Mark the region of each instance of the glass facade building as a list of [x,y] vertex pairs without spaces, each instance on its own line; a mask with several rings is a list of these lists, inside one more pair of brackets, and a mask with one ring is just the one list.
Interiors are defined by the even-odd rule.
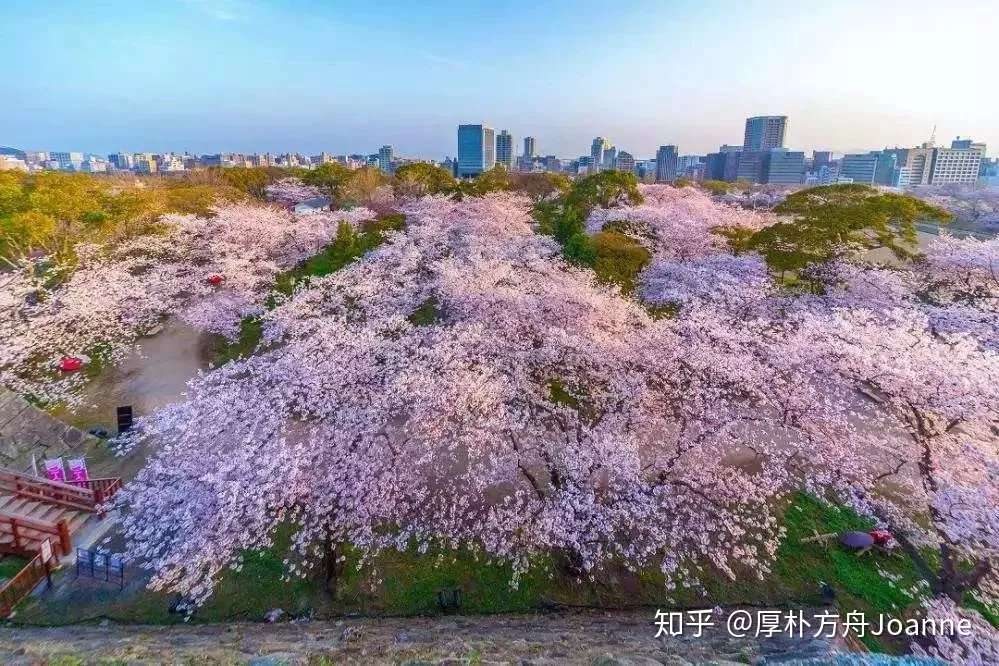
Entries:
[[493,168],[496,162],[495,147],[495,134],[493,129],[481,124],[458,126],[458,136],[457,177],[462,178],[476,177],[483,172]]

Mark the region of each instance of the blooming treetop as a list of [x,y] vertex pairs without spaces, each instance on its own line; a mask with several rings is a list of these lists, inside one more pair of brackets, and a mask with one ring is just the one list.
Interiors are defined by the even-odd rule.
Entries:
[[772,222],[772,217],[766,214],[741,209],[735,206],[716,203],[705,193],[692,187],[676,188],[666,185],[642,185],[640,189],[645,203],[633,206],[593,210],[587,222],[587,230],[592,234],[612,222],[628,222],[626,230],[645,244],[658,256],[681,260],[724,252],[726,240],[712,230],[736,227],[749,230],[756,230]]
[[[657,251],[643,277],[642,294],[648,301],[680,307],[678,326],[697,335],[717,335],[720,344],[733,334],[728,328],[716,333],[700,322],[720,318],[732,327],[755,332],[749,344],[773,373],[793,373],[798,378],[799,404],[783,412],[807,436],[784,442],[805,485],[813,491],[843,501],[889,525],[907,551],[923,565],[935,591],[958,599],[968,589],[988,600],[999,598],[996,561],[999,556],[999,451],[996,428],[999,421],[999,306],[999,242],[943,237],[931,244],[925,258],[903,266],[877,266],[861,261],[812,267],[812,276],[825,285],[822,294],[798,294],[780,290],[765,276],[763,263],[753,255],[734,256],[721,250],[677,251],[692,246],[689,227],[677,232],[662,224],[658,235],[646,243]],[[657,233],[645,220],[669,218],[648,202],[644,206],[613,210],[605,216]],[[936,573],[920,558],[919,546],[938,548],[942,565]],[[958,562],[971,563],[971,571],[961,571]],[[928,515],[931,529],[919,526]]]
[[323,196],[319,188],[304,184],[299,178],[284,178],[266,186],[265,193],[269,199],[286,207],[291,208],[304,201]]
[[[889,525],[910,552],[929,544],[941,551],[942,568],[929,574],[935,591],[952,597],[972,588],[984,599],[996,599],[994,568],[999,534],[995,432],[999,360],[985,329],[995,293],[982,258],[994,256],[996,243],[935,246],[926,260],[894,268],[847,262],[821,267],[823,293],[796,293],[774,282],[757,256],[731,254],[718,228],[761,229],[773,217],[716,203],[694,190],[649,185],[642,205],[595,212],[588,222],[592,232],[609,223],[639,238],[654,254],[639,291],[648,302],[678,307],[676,318],[652,318],[644,306],[594,282],[592,274],[563,263],[552,240],[532,233],[527,201],[509,193],[454,201],[430,197],[406,204],[407,228],[360,261],[309,284],[264,316],[264,350],[192,382],[188,400],[141,421],[139,435],[159,437],[163,448],[122,496],[131,551],[157,571],[153,583],[203,601],[224,568],[238,563],[242,549],[266,547],[279,523],[296,525],[291,571],[304,572],[340,541],[369,552],[410,543],[471,547],[524,568],[540,552],[562,552],[577,571],[591,570],[614,557],[634,567],[657,563],[672,583],[693,583],[704,564],[732,575],[746,569],[764,570],[779,541],[773,498],[799,486],[849,504]],[[959,574],[957,561],[971,562],[973,569]]]
[[[407,206],[408,228],[360,261],[312,283],[264,316],[266,352],[217,370],[190,385],[190,400],[143,420],[140,431],[164,441],[161,451],[122,496],[132,553],[156,569],[154,585],[177,590],[197,601],[205,598],[223,568],[238,562],[242,549],[269,546],[273,528],[286,521],[297,525],[292,570],[307,570],[331,543],[347,541],[367,552],[408,543],[467,546],[514,562],[519,573],[537,553],[563,552],[580,573],[618,556],[633,566],[656,564],[672,583],[696,581],[693,568],[709,563],[731,574],[737,569],[765,570],[780,535],[769,501],[782,483],[782,466],[766,459],[752,468],[730,464],[727,456],[748,446],[767,452],[771,435],[786,429],[769,410],[785,383],[770,376],[734,340],[727,350],[709,347],[694,335],[686,345],[671,322],[653,320],[642,306],[596,284],[591,274],[563,263],[552,240],[532,233],[528,201],[507,193],[459,202],[428,197]],[[413,323],[411,314],[432,303],[436,321]],[[758,436],[744,425],[765,420]]]
[[316,252],[333,237],[341,218],[353,223],[374,216],[366,209],[322,213],[299,218],[270,207],[234,204],[217,208],[212,216],[166,215],[162,221],[167,231],[105,246],[78,246],[75,266],[50,266],[44,258],[27,263],[2,277],[0,295],[0,381],[15,390],[48,401],[73,401],[83,376],[56,374],[51,367],[61,357],[100,354],[111,363],[121,359],[138,337],[154,328],[167,315],[177,315],[201,330],[235,337],[242,317],[259,312],[277,274]]

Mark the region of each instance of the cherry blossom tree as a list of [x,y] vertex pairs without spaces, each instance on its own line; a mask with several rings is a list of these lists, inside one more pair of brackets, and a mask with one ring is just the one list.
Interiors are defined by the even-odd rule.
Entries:
[[[995,562],[999,537],[996,433],[999,359],[983,325],[990,314],[989,249],[972,243],[931,248],[926,258],[890,267],[844,258],[808,267],[821,289],[796,292],[770,277],[759,255],[733,253],[724,230],[759,231],[776,221],[771,215],[715,203],[697,190],[649,186],[641,204],[594,211],[587,224],[592,232],[611,226],[648,246],[654,258],[641,279],[640,302],[596,283],[591,272],[565,263],[553,239],[533,233],[527,199],[507,192],[457,201],[432,196],[405,203],[407,229],[344,270],[312,281],[263,316],[264,339],[259,353],[193,381],[188,400],[141,420],[135,436],[159,441],[159,452],[121,497],[130,552],[154,570],[153,584],[201,602],[246,549],[271,547],[278,526],[294,527],[288,571],[302,575],[319,566],[333,582],[344,542],[369,555],[386,548],[466,548],[513,563],[518,576],[539,556],[555,552],[575,575],[592,574],[613,559],[634,568],[658,565],[670,585],[695,585],[708,569],[733,577],[752,569],[764,574],[780,540],[776,500],[797,487],[852,507],[889,527],[943,600],[972,593],[988,604],[997,598]],[[674,305],[674,316],[652,316],[646,305]],[[939,566],[920,558],[926,546],[938,550]]]
[[[567,569],[581,576],[618,557],[634,567],[656,564],[673,584],[696,584],[696,569],[707,564],[734,577],[736,569],[766,571],[780,535],[770,501],[785,477],[780,466],[766,461],[752,470],[727,459],[747,442],[764,452],[770,443],[738,426],[763,419],[761,405],[781,388],[735,344],[718,351],[694,336],[685,346],[669,321],[655,322],[640,305],[596,284],[591,274],[562,262],[555,241],[532,232],[527,198],[498,194],[460,202],[431,197],[407,205],[407,231],[338,273],[314,281],[264,317],[265,352],[215,371],[191,385],[190,400],[142,421],[138,431],[163,442],[160,452],[122,496],[132,555],[149,563],[156,573],[153,584],[202,601],[226,566],[237,566],[243,549],[269,547],[274,528],[288,521],[296,526],[290,568],[296,572],[336,561],[336,544],[347,542],[367,553],[415,542],[422,548],[464,546],[512,562],[520,573],[540,554],[562,553]],[[431,323],[414,324],[411,315],[431,302],[436,313]]]
[[164,233],[140,236],[115,244],[78,246],[75,264],[57,265],[45,257],[31,259],[1,278],[0,289],[0,381],[16,391],[47,402],[73,402],[85,376],[58,372],[54,367],[62,356],[87,357],[95,355],[112,364],[122,359],[141,335],[151,333],[167,316],[177,316],[199,329],[235,338],[242,317],[260,312],[278,274],[312,255],[332,239],[341,220],[354,224],[375,214],[364,208],[298,217],[271,207],[236,204],[218,207],[210,217],[171,214],[163,217]]
[[306,184],[297,178],[289,177],[274,182],[266,186],[265,192],[268,199],[288,208],[292,208],[301,202],[324,196],[318,187]]
[[954,664],[966,664],[970,666],[987,666],[991,664],[999,663],[999,633],[980,614],[968,611],[958,606],[949,598],[928,600],[925,604],[925,617],[934,623],[937,628],[946,627],[945,631],[926,637],[912,646],[914,654],[934,659],[941,659]]
[[[900,266],[877,266],[861,260],[812,265],[807,277],[825,286],[819,293],[799,294],[780,289],[766,277],[766,268],[756,255],[730,255],[712,229],[764,228],[768,222],[730,220],[725,224],[711,221],[709,207],[702,223],[684,225],[680,231],[660,221],[671,217],[658,209],[655,194],[648,192],[643,207],[616,209],[602,215],[629,225],[656,253],[643,278],[642,296],[650,302],[680,307],[679,327],[693,336],[712,336],[720,349],[732,338],[730,330],[713,331],[705,322],[717,319],[754,335],[738,344],[777,376],[797,376],[796,391],[777,398],[778,411],[797,426],[792,439],[782,443],[786,450],[797,450],[789,462],[812,492],[845,502],[890,526],[909,555],[917,562],[935,592],[959,600],[970,590],[989,600],[996,599],[995,562],[999,552],[999,529],[997,425],[999,421],[999,359],[996,355],[997,242],[943,237],[931,245],[925,258]],[[921,555],[927,545],[938,551],[940,564],[935,570]]]

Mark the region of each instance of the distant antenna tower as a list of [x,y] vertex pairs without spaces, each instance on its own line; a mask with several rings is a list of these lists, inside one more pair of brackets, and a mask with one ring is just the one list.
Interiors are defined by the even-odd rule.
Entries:
[[937,128],[937,124],[934,124],[932,132],[929,141],[930,146],[935,146],[935,140]]

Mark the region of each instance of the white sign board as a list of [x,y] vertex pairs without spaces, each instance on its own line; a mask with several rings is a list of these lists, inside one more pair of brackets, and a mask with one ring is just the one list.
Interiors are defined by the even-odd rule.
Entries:
[[51,560],[52,556],[52,550],[50,541],[46,540],[41,542],[40,552],[41,556],[43,562],[47,562]]

